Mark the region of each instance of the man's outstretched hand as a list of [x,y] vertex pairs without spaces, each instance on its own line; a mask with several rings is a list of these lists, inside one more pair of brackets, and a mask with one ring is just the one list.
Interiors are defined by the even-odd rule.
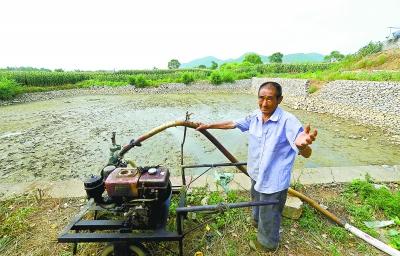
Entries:
[[[308,126],[305,126],[304,131],[300,133],[297,137],[295,141],[295,145],[299,148],[300,152],[300,154],[304,156],[305,157],[309,157],[311,154],[311,148],[307,146],[311,145],[316,138],[318,133],[316,129],[312,132],[311,131],[310,125],[306,125]],[[302,152],[304,150],[307,152]]]

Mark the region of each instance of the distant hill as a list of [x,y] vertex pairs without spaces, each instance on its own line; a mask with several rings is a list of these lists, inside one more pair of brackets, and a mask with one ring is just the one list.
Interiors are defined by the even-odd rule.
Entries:
[[[222,60],[212,56],[209,56],[193,60],[187,63],[182,63],[180,67],[183,68],[192,68],[197,67],[200,65],[206,65],[207,67],[211,66],[212,61],[215,61],[219,65],[224,63],[235,62],[242,62],[246,54],[244,54],[239,57],[235,59],[228,59]],[[322,62],[324,55],[317,53],[297,53],[293,54],[284,55],[283,60],[284,63],[302,63]],[[261,58],[264,63],[268,63],[268,56],[260,55]]]

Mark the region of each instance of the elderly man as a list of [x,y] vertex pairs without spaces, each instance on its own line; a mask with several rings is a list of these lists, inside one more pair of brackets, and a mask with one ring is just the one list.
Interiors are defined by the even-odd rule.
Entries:
[[225,121],[208,124],[201,124],[196,130],[207,129],[229,129],[238,128],[243,132],[248,131],[248,160],[247,164],[248,172],[251,178],[251,196],[254,201],[264,200],[268,201],[273,200],[278,200],[279,204],[265,206],[253,207],[252,211],[253,223],[258,229],[257,241],[254,241],[256,248],[268,251],[275,250],[279,244],[279,233],[281,218],[281,214],[287,197],[287,193],[290,183],[291,171],[297,154],[307,158],[311,156],[312,150],[309,145],[316,139],[317,134],[317,130],[311,132],[309,125],[304,128],[295,116],[285,111],[278,106],[282,101],[282,89],[281,85],[275,82],[266,82],[259,87],[258,94],[258,101],[259,109],[252,114],[242,119],[234,121]]

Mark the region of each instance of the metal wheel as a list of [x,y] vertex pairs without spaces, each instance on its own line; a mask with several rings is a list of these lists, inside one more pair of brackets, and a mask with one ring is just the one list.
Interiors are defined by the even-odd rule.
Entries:
[[[140,243],[134,243],[136,244],[129,245],[129,255],[134,256],[146,256],[150,255],[148,250]],[[114,246],[115,245],[111,244],[104,249],[101,255],[102,256],[114,256]]]

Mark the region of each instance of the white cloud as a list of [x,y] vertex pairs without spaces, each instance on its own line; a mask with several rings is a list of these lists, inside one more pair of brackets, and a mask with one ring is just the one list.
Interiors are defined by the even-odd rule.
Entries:
[[1,1],[0,6],[0,67],[13,66],[28,66],[71,69],[127,69],[160,67],[165,68],[168,61],[173,58],[186,62],[196,58],[212,55],[221,58],[235,58],[246,52],[251,51],[267,55],[279,50],[284,53],[311,52],[328,53],[334,49],[349,54],[371,41],[383,40],[388,33],[387,26],[400,26],[398,16],[400,1],[395,0],[369,1],[354,0],[324,1],[311,0],[297,1],[282,0],[274,2],[270,1],[188,1],[158,1],[154,0],[140,1],[22,1]]

